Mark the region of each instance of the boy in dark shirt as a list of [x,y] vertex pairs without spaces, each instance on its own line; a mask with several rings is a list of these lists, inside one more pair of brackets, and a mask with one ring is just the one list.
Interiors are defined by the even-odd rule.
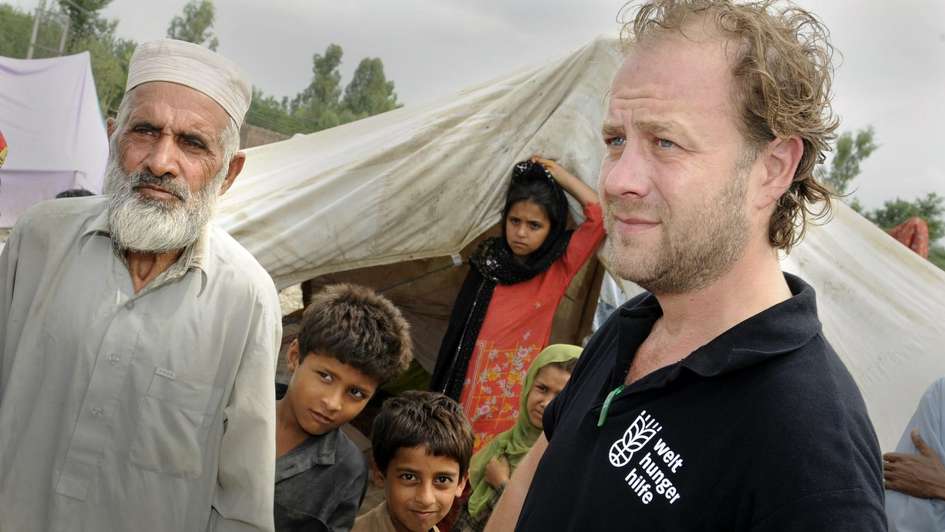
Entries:
[[351,528],[366,487],[368,469],[360,450],[339,428],[359,414],[379,386],[401,372],[410,363],[412,347],[408,325],[400,312],[389,300],[364,287],[342,284],[326,287],[314,297],[304,313],[299,337],[288,348],[287,359],[292,375],[287,388],[276,404],[276,437],[277,451],[274,510],[276,531],[319,530],[347,531]]
[[352,532],[419,532],[438,531],[436,525],[450,510],[456,498],[461,495],[466,484],[473,443],[472,429],[459,404],[442,394],[422,391],[409,391],[385,402],[382,410],[374,422],[372,433],[372,451],[376,470],[384,482],[386,501],[359,518]]

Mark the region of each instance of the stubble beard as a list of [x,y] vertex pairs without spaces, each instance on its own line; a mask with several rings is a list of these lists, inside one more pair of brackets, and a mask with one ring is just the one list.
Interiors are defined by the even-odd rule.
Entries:
[[[198,191],[192,193],[184,180],[167,176],[155,176],[146,171],[127,174],[122,170],[117,151],[112,149],[105,173],[105,191],[109,196],[107,211],[110,234],[118,250],[151,253],[164,253],[185,248],[194,243],[214,214],[220,186],[226,175],[227,165]],[[135,189],[142,184],[154,184],[176,195],[178,200],[162,200],[144,197]]]
[[608,235],[604,245],[604,257],[620,278],[634,282],[654,294],[677,294],[693,292],[705,288],[728,272],[743,254],[749,240],[750,226],[745,210],[744,201],[747,190],[749,168],[742,168],[740,164],[736,169],[736,175],[720,193],[699,205],[697,212],[680,212],[671,218],[663,207],[656,210],[661,224],[654,229],[662,232],[662,238],[655,248],[645,246],[636,241],[639,237],[619,235],[613,228],[615,220],[613,211],[619,207],[604,199],[605,221]]

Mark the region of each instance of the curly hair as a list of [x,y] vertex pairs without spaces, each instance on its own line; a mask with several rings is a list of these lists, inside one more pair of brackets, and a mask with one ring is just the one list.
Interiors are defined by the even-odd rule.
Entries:
[[755,155],[768,143],[776,138],[799,137],[803,144],[803,153],[790,186],[778,201],[769,223],[769,241],[773,247],[787,251],[803,237],[807,222],[828,218],[831,212],[831,191],[814,177],[814,166],[823,163],[834,139],[838,121],[832,110],[831,95],[833,46],[829,43],[829,31],[813,14],[794,5],[776,9],[774,0],[740,3],[729,0],[654,0],[639,7],[633,19],[629,21],[630,3],[624,6],[619,17],[623,24],[621,35],[623,42],[631,46],[664,31],[673,31],[684,34],[691,21],[701,19],[711,20],[722,35],[737,45],[732,72],[735,83],[735,101],[740,108],[740,127],[750,149]]
[[412,343],[409,326],[399,309],[386,298],[366,287],[350,284],[337,284],[327,286],[313,296],[311,303],[304,311],[298,340],[301,360],[308,354],[313,352],[330,356],[357,369],[381,383],[387,382],[405,369],[412,358]]
[[384,474],[398,449],[425,446],[429,455],[450,457],[458,462],[461,477],[465,477],[472,454],[473,436],[470,424],[458,403],[443,394],[424,391],[409,391],[386,400],[372,427],[372,453],[375,465]]

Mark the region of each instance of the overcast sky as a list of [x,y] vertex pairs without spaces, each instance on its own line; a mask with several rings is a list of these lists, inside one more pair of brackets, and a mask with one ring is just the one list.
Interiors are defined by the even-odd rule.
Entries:
[[[523,67],[538,65],[561,56],[601,34],[616,34],[621,0],[342,0],[216,0],[219,51],[242,64],[254,85],[275,96],[293,96],[311,81],[312,54],[321,52],[332,42],[344,48],[343,83],[364,56],[381,57],[388,78],[395,82],[399,99],[407,105],[425,102],[507,74]],[[862,174],[855,184],[865,206],[874,207],[898,195],[908,200],[931,191],[945,194],[945,0],[852,1],[808,0],[799,2],[819,15],[832,32],[833,42],[843,55],[836,79],[834,106],[841,119],[841,130],[854,130],[873,124],[880,147],[864,165]],[[186,0],[154,2],[114,0],[104,13],[119,20],[118,35],[140,41],[163,37],[171,18],[180,12]],[[33,9],[38,0],[12,0],[20,8]]]

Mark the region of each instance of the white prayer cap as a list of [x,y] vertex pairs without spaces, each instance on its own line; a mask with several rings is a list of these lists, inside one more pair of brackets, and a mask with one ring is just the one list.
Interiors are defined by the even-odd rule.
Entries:
[[244,78],[238,65],[225,57],[202,46],[188,42],[170,39],[162,39],[138,45],[131,59],[125,93],[145,82],[161,81],[177,83],[200,91],[215,101],[225,110],[238,126],[242,125],[245,114],[250,105],[252,94],[250,85]]

